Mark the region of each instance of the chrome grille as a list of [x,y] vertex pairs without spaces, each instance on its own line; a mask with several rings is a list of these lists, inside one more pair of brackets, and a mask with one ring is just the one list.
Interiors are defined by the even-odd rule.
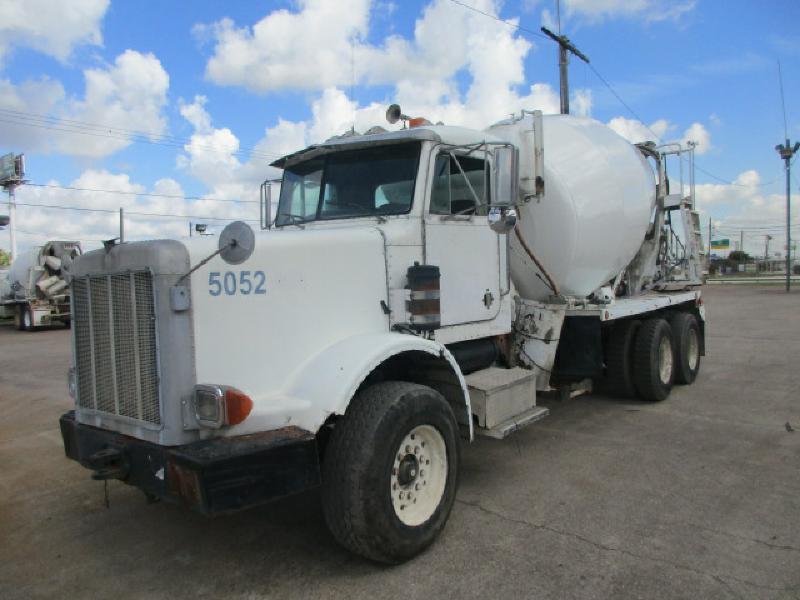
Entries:
[[148,270],[109,275],[98,275],[75,278],[72,283],[73,314],[78,392],[78,406],[85,408],[160,425],[155,319],[152,275]]

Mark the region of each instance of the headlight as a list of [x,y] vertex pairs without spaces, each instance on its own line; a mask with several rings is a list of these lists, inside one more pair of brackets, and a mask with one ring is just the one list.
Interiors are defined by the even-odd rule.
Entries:
[[234,388],[227,386],[201,384],[195,386],[194,396],[193,400],[196,420],[202,427],[219,428],[225,425],[235,425],[244,421],[250,413],[253,407],[253,402],[246,394]]

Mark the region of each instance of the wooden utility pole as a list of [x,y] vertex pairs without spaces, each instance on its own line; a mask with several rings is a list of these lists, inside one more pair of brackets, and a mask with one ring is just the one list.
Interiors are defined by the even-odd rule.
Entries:
[[541,27],[542,32],[559,44],[559,62],[560,84],[560,110],[561,114],[569,114],[569,94],[568,71],[568,53],[572,53],[587,64],[591,61],[572,44],[567,36],[554,33],[546,27]]

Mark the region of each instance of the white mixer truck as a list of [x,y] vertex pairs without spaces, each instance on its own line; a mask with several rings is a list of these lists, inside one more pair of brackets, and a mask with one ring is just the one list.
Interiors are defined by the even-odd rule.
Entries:
[[[704,313],[700,293],[702,253],[691,185],[668,185],[666,159],[687,159],[684,149],[634,146],[600,123],[589,119],[527,112],[481,131],[408,120],[409,128],[338,137],[278,160],[284,174],[275,211],[265,186],[262,231],[234,222],[217,237],[125,243],[85,254],[73,267],[72,295],[74,364],[68,385],[76,407],[60,419],[66,455],[92,470],[95,479],[118,479],[142,489],[149,498],[179,502],[207,514],[229,512],[320,486],[325,518],[335,538],[348,549],[378,562],[401,563],[425,549],[443,529],[453,506],[459,475],[459,438],[470,441],[478,434],[500,438],[548,413],[536,397],[547,391],[572,392],[595,385],[612,394],[662,402],[674,383],[690,384],[697,375],[704,350]],[[391,122],[404,117],[395,105],[387,112]]]
[[3,273],[0,282],[0,317],[14,318],[17,329],[21,331],[32,331],[39,327],[60,323],[69,326],[71,321],[68,271],[71,264],[81,253],[81,244],[76,241],[50,241],[41,246],[32,248],[16,257],[7,272]]

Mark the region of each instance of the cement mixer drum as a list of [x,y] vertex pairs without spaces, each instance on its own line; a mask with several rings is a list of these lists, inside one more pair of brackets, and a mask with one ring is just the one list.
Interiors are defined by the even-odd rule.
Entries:
[[[534,194],[533,118],[529,115],[522,119],[504,121],[489,128],[491,133],[516,145],[520,150],[520,185],[519,224],[524,240],[551,276],[563,295],[584,298],[619,274],[635,256],[645,237],[655,205],[656,183],[654,171],[638,149],[605,125],[592,119],[562,115],[544,116],[543,123],[544,171],[545,195],[525,201],[524,197]],[[538,270],[515,235],[511,232],[511,272],[516,289],[525,298],[543,300],[552,295],[552,290],[537,276]]]

